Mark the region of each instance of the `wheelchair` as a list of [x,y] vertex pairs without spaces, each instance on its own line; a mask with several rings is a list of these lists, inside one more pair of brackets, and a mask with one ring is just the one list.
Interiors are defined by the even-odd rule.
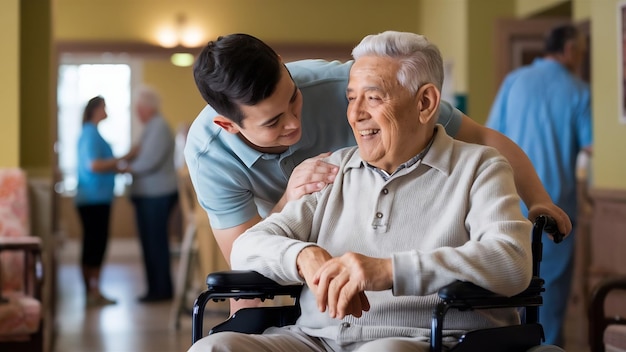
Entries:
[[[552,218],[542,215],[535,220],[532,233],[533,276],[529,287],[521,293],[512,297],[508,297],[493,293],[471,283],[458,281],[441,288],[437,293],[441,300],[434,309],[432,317],[430,347],[431,352],[441,352],[443,347],[442,340],[445,314],[449,309],[465,310],[504,308],[519,308],[524,310],[522,324],[518,325],[476,330],[468,332],[459,339],[459,343],[452,348],[449,352],[470,352],[485,351],[520,352],[524,351],[543,352],[565,351],[557,346],[541,345],[545,339],[543,329],[538,320],[539,307],[543,304],[541,293],[545,291],[543,279],[539,276],[542,257],[542,232],[552,233],[555,243],[559,243],[563,237]],[[206,281],[208,289],[200,294],[194,303],[192,315],[192,344],[203,337],[203,316],[206,305],[210,300],[217,302],[232,298],[237,299],[272,299],[277,296],[291,296],[294,300],[294,305],[287,306],[244,308],[238,311],[227,320],[210,329],[208,334],[230,331],[252,334],[261,334],[267,327],[293,325],[300,315],[299,296],[303,285],[282,286],[254,271],[223,271],[209,274]]]

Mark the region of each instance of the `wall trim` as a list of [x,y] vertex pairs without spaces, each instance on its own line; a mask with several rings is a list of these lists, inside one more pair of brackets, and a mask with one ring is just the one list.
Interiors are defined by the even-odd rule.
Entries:
[[626,190],[620,189],[606,189],[592,188],[589,192],[592,199],[599,199],[617,201],[621,201],[626,202]]

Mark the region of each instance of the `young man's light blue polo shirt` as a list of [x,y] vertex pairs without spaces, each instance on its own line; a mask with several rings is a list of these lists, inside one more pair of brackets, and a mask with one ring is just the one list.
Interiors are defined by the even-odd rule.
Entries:
[[[200,113],[190,128],[185,148],[185,157],[200,204],[207,212],[213,229],[223,229],[233,227],[248,221],[256,214],[266,217],[285,192],[290,174],[296,166],[306,159],[344,147],[357,145],[346,116],[347,107],[346,90],[352,61],[342,63],[337,61],[329,62],[322,60],[304,60],[285,64],[303,96],[302,119],[302,139],[282,154],[264,154],[249,147],[236,135],[230,134],[212,122],[217,113],[208,105]],[[462,114],[447,103],[442,101],[439,121],[450,135],[455,135],[460,127]]]

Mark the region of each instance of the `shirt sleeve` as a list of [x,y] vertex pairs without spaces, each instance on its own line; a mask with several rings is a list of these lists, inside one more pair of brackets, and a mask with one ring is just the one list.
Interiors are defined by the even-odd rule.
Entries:
[[297,200],[288,203],[280,213],[274,213],[245,232],[234,241],[231,256],[231,265],[234,270],[254,270],[280,284],[285,285],[304,283],[298,272],[296,261],[299,253],[306,247],[316,245],[310,241],[314,215],[317,202],[316,196],[309,194]]
[[532,275],[532,260],[530,238],[531,224],[521,213],[510,165],[501,156],[488,161],[485,165],[474,177],[469,197],[471,206],[464,220],[470,240],[458,247],[445,246],[429,251],[414,250],[396,253],[392,256],[393,270],[393,295],[422,295],[431,294],[454,280],[467,281],[499,294],[511,296],[523,291],[529,283]]
[[227,176],[222,173],[220,175],[218,167],[207,167],[205,168],[196,168],[194,177],[192,178],[198,197],[199,203],[206,212],[209,218],[212,227],[216,229],[225,229],[240,225],[252,218],[259,212],[252,193],[249,187],[243,186],[248,182],[245,176],[236,174],[236,170],[231,170]]
[[592,143],[593,135],[591,113],[591,98],[589,88],[590,87],[586,86],[582,93],[579,108],[579,112],[577,120],[577,126],[576,130],[578,134],[578,141],[579,145],[583,148],[590,147]]
[[233,164],[237,162],[235,158],[227,156],[228,152],[217,147],[212,147],[217,137],[209,132],[206,126],[208,122],[204,115],[209,113],[207,107],[190,127],[184,150],[185,161],[200,205],[208,215],[212,229],[225,229],[240,225],[258,214],[258,209],[251,191],[252,186],[248,178],[239,167]]
[[85,166],[89,171],[93,172],[92,164],[95,160],[102,159],[104,154],[100,143],[98,143],[98,137],[97,130],[89,126],[83,128],[83,134],[79,140],[78,147],[78,153],[79,163]]
[[461,111],[452,106],[449,102],[442,100],[440,104],[439,111],[438,123],[444,126],[447,134],[453,137],[457,134],[460,128],[462,120],[463,115]]

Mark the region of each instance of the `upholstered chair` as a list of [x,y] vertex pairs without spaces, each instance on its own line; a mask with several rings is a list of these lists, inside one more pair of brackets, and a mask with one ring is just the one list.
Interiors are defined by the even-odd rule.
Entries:
[[42,331],[42,293],[43,269],[41,263],[41,242],[39,237],[31,236],[29,228],[29,215],[27,181],[25,173],[19,169],[0,169],[0,351],[6,352],[15,351],[41,351],[43,342]]

